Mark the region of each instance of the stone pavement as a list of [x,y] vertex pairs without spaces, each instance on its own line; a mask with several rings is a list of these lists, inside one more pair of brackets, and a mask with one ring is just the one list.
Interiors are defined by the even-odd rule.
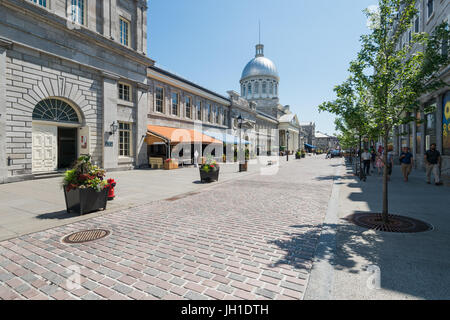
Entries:
[[[434,227],[433,231],[411,234],[401,234],[378,232],[358,227],[341,219],[356,212],[382,212],[381,177],[376,175],[369,176],[366,183],[361,182],[353,177],[345,167],[341,167],[340,174],[333,177],[321,177],[321,179],[331,179],[335,181],[334,192],[335,210],[330,210],[326,217],[323,230],[327,230],[321,237],[305,299],[359,299],[368,300],[391,299],[450,299],[450,210],[447,204],[450,193],[450,187],[444,186],[426,185],[424,171],[413,170],[409,183],[403,183],[400,167],[396,166],[393,171],[392,181],[389,185],[390,209],[391,213],[418,219],[429,223]],[[381,286],[374,285],[379,280]]]
[[[159,200],[134,208],[122,209],[112,213],[0,242],[0,298],[5,299],[303,299],[321,226],[327,207],[333,180],[318,178],[322,176],[333,176],[340,160],[325,160],[320,156],[297,161],[292,160],[281,167],[276,175],[249,174],[223,183],[212,185],[195,193],[171,200]],[[82,244],[70,245],[61,242],[61,238],[71,233],[92,228],[105,228],[113,232],[107,238]],[[81,270],[81,288],[73,288],[70,281],[77,269]]]
[[[40,180],[34,180],[0,185],[0,241],[82,220],[141,205],[154,201],[173,197],[183,193],[198,191],[205,188],[205,184],[199,183],[199,173],[197,168],[187,167],[177,170],[168,171],[162,170],[139,170],[119,172],[111,172],[107,174],[107,178],[114,178],[117,182],[116,192],[117,198],[113,201],[108,202],[107,210],[83,216],[66,213],[64,196],[61,186],[62,177]],[[238,173],[238,164],[227,164],[221,166],[220,182],[228,181],[239,177],[248,173]],[[267,162],[267,157],[262,157],[249,166],[249,173],[267,169],[261,166]],[[286,159],[280,158],[279,165],[283,163]]]

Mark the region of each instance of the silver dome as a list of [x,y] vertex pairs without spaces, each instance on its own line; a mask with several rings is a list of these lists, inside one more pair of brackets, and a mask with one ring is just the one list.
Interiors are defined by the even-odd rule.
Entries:
[[274,63],[269,59],[262,56],[257,56],[248,63],[244,69],[241,78],[241,80],[251,77],[260,76],[268,76],[273,77],[279,80],[279,75],[276,67]]

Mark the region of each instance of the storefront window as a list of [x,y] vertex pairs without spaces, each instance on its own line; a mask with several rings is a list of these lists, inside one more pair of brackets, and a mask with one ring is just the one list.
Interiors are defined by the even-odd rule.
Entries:
[[446,155],[450,155],[450,91],[448,91],[445,95],[443,101],[442,117],[443,135],[443,154]]

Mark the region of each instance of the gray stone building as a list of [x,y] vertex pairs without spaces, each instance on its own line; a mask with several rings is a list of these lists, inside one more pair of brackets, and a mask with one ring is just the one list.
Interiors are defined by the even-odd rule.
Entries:
[[[148,69],[149,98],[148,115],[149,129],[157,130],[159,131],[172,128],[194,130],[213,137],[230,146],[232,151],[239,143],[239,135],[246,144],[251,157],[261,154],[266,155],[278,146],[275,141],[278,124],[277,119],[256,110],[256,104],[241,98],[237,92],[228,91],[228,98],[213,91],[209,90],[175,74],[158,67],[153,66]],[[164,146],[153,140],[148,152],[149,156],[168,156]],[[243,120],[242,130],[239,130],[238,119],[240,115]]]
[[315,136],[316,128],[315,123],[313,122],[303,122],[305,123],[300,123],[300,127],[304,137],[304,143],[306,144],[313,145]]
[[[437,143],[437,149],[442,153],[442,174],[450,179],[450,87],[447,86],[421,98],[421,106],[417,113],[412,115],[423,122],[419,124],[415,122],[395,128],[393,136],[393,144],[396,155],[399,155],[402,147],[409,147],[411,150],[416,160],[416,165],[418,168],[425,169],[424,162],[424,155],[432,143]],[[434,0],[417,0],[416,7],[419,12],[410,30],[406,32],[398,45],[399,47],[408,42],[411,35],[415,32],[424,32],[431,33],[435,27],[444,21],[450,22],[450,1]],[[446,83],[450,83],[450,66],[448,66],[441,72],[441,77]],[[435,112],[424,114],[424,106],[435,106]],[[443,50],[448,50],[448,47],[443,47]]]
[[331,136],[327,134],[317,131],[315,134],[314,140],[313,141],[313,145],[324,152],[335,149],[339,148],[339,141],[337,137]]
[[153,65],[153,61],[147,57],[147,1],[125,0],[102,1],[98,0],[0,0],[0,98],[0,183],[32,178],[44,172],[54,172],[67,167],[81,154],[91,154],[95,163],[109,170],[133,168],[147,163],[147,151],[144,142],[147,127],[148,99],[147,68]]

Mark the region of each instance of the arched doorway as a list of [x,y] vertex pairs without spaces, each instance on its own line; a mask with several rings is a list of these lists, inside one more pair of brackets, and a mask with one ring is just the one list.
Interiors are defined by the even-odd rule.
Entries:
[[66,101],[60,98],[49,98],[41,101],[34,107],[32,118],[33,122],[32,127],[32,172],[49,172],[69,167],[76,159],[78,155],[78,148],[77,144],[78,138],[78,128],[81,127],[81,118],[77,111]]

